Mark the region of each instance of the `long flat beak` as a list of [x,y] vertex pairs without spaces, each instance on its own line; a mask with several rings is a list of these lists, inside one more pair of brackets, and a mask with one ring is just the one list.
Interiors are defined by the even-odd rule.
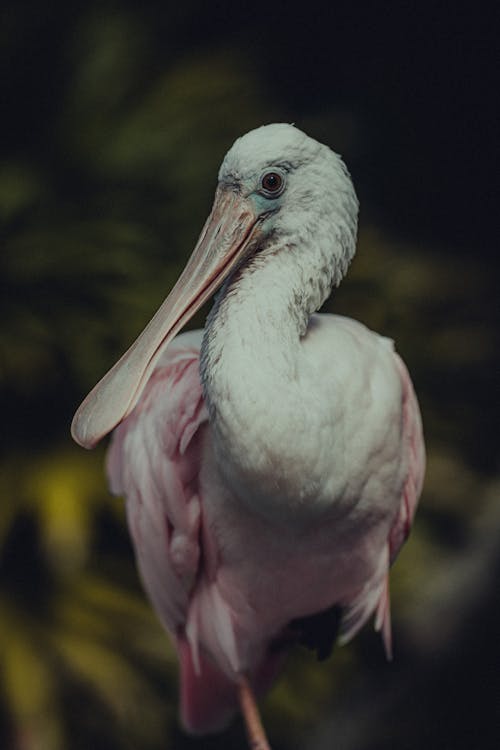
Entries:
[[234,191],[218,187],[214,204],[195,248],[184,270],[169,295],[146,327],[129,349],[98,383],[85,399],[74,416],[71,430],[74,441],[87,448],[93,447],[123,419],[132,411],[163,349],[204,303],[220,286],[245,255],[249,246],[259,236],[261,219],[255,213],[249,200],[243,198]]

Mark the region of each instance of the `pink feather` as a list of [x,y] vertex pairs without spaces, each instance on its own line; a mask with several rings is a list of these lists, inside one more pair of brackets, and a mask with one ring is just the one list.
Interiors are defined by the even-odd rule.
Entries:
[[[241,658],[237,641],[240,633],[253,647],[252,677],[257,693],[267,689],[281,667],[285,653],[270,650],[271,634],[276,638],[286,625],[279,616],[270,622],[261,622],[252,611],[240,616],[246,605],[238,602],[239,594],[231,587],[233,580],[221,565],[221,554],[206,523],[203,497],[199,493],[199,478],[205,454],[203,447],[209,428],[199,373],[199,348],[202,332],[182,334],[165,350],[134,411],[114,432],[107,459],[108,474],[112,492],[126,496],[128,521],[144,586],[164,626],[170,634],[179,654],[181,678],[181,719],[190,732],[206,732],[222,728],[237,708],[235,681],[231,666],[237,671]],[[407,473],[397,515],[390,528],[386,544],[378,564],[379,570],[346,606],[342,624],[342,641],[347,641],[359,630],[372,613],[376,612],[376,628],[381,630],[388,658],[392,654],[388,576],[387,571],[408,534],[423,480],[424,456],[420,415],[407,370],[398,356],[394,355],[401,382],[401,441]],[[289,567],[280,571],[278,549],[277,576],[294,576],[294,564],[300,576],[300,555],[296,561],[292,553],[287,561]],[[263,533],[258,521],[244,533],[259,535]],[[223,669],[213,660],[222,652]]]

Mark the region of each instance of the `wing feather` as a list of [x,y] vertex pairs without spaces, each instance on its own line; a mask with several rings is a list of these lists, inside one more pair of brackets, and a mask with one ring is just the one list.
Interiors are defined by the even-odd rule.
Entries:
[[107,471],[112,492],[126,497],[127,518],[143,583],[165,627],[173,633],[185,625],[190,593],[197,574],[200,558],[200,537],[201,509],[197,489],[200,460],[199,442],[195,438],[200,428],[207,420],[199,374],[199,348],[202,332],[182,334],[166,349],[149,381],[143,394],[135,409],[114,432],[107,457]]
[[402,387],[402,433],[403,449],[407,464],[407,473],[398,513],[391,529],[389,537],[390,561],[392,565],[401,547],[406,540],[409,534],[424,481],[425,469],[425,449],[423,437],[422,422],[417,400],[409,374],[401,358],[395,353],[397,366],[401,377]]
[[[400,374],[402,387],[402,452],[407,464],[407,472],[399,507],[398,513],[389,533],[388,546],[389,567],[395,560],[399,551],[409,535],[420,495],[422,490],[425,472],[425,448],[420,410],[410,377],[404,362],[398,355],[394,353],[398,370]],[[389,576],[387,572],[383,589],[379,600],[375,626],[381,632],[388,660],[392,658],[392,642],[390,608],[389,581]]]
[[381,632],[387,658],[392,659],[392,643],[390,609],[389,580],[388,571],[409,534],[422,488],[425,471],[425,450],[421,417],[418,403],[408,371],[401,358],[393,351],[401,381],[401,420],[402,458],[407,467],[407,472],[397,514],[389,533],[388,543],[383,549],[378,572],[345,611],[342,622],[340,641],[345,643],[355,635],[375,609],[375,629]]

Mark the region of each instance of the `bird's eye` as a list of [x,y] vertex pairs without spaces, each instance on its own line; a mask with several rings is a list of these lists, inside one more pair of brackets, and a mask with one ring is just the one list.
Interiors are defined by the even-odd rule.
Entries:
[[269,171],[264,174],[261,179],[261,189],[264,194],[269,197],[275,197],[281,193],[284,187],[284,179],[283,175],[275,171]]

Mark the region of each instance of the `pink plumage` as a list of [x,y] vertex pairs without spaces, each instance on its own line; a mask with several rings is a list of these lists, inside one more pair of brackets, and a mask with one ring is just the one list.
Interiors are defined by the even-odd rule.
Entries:
[[[210,731],[223,725],[237,707],[234,679],[241,669],[251,672],[260,689],[269,683],[267,673],[274,675],[282,660],[270,646],[283,634],[294,615],[311,614],[334,602],[334,590],[325,599],[305,606],[301,603],[305,583],[302,569],[312,564],[312,578],[323,572],[314,561],[314,551],[295,560],[292,546],[266,554],[267,545],[248,538],[247,560],[251,578],[271,575],[278,559],[284,567],[278,574],[295,583],[289,595],[290,605],[276,609],[275,591],[260,593],[260,618],[241,595],[246,582],[232,590],[233,576],[226,580],[225,567],[233,561],[224,558],[224,535],[234,531],[219,524],[218,539],[204,520],[203,489],[198,478],[204,471],[213,472],[211,451],[203,446],[210,441],[210,428],[199,373],[199,353],[202,331],[179,335],[163,354],[134,412],[115,430],[108,455],[108,473],[112,491],[127,497],[127,516],[144,585],[164,626],[173,636],[181,662],[181,715],[186,726],[193,731]],[[400,374],[401,459],[407,470],[395,518],[389,523],[386,544],[380,549],[382,574],[374,567],[375,580],[369,576],[352,601],[344,598],[344,641],[352,637],[376,608],[376,627],[382,630],[387,653],[391,653],[390,621],[387,570],[408,535],[423,477],[422,435],[418,407],[407,371],[399,357],[389,352],[395,371]],[[254,661],[239,663],[235,644],[241,632],[253,647]],[[260,539],[265,532],[258,520],[241,519],[243,534],[238,543],[243,545],[250,532]],[[216,653],[230,675],[226,676],[209,658]],[[357,335],[376,336],[352,322]],[[313,531],[313,546],[318,546],[324,531]],[[336,518],[326,535],[334,545]],[[252,581],[256,590],[261,588],[258,580]],[[231,680],[231,661],[235,670]],[[331,582],[337,577],[332,570]]]

